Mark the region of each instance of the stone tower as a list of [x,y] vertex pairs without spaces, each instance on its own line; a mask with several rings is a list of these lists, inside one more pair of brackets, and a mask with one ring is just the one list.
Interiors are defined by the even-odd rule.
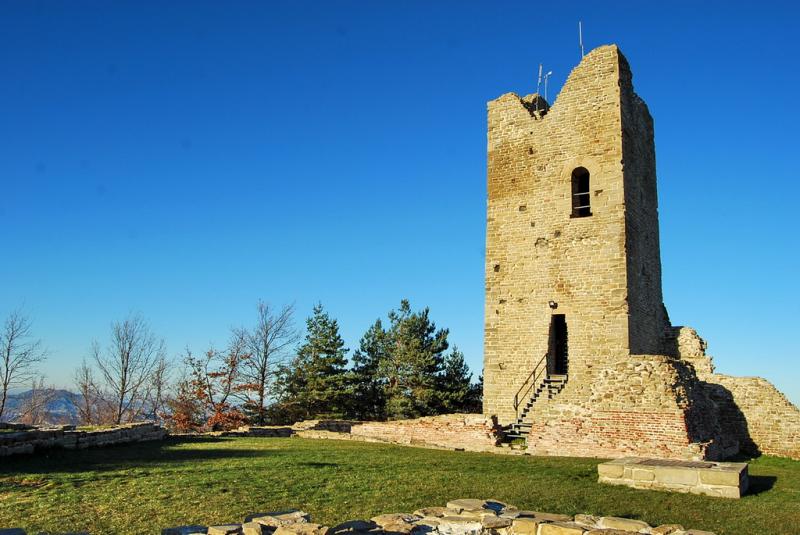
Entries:
[[[613,45],[594,49],[574,68],[552,107],[536,94],[522,98],[510,92],[488,103],[488,185],[484,373],[484,412],[508,428],[509,436],[525,437],[530,453],[589,456],[650,455],[675,458],[720,458],[737,452],[740,446],[792,456],[800,455],[800,412],[770,385],[715,374],[703,342],[693,329],[670,326],[662,298],[653,121],[644,102],[634,93],[630,66],[617,47]],[[768,426],[761,409],[748,400],[770,399],[776,416]],[[777,429],[776,418],[790,424]]]
[[[500,424],[523,423],[525,406],[539,389],[539,399],[571,400],[570,409],[585,413],[595,408],[599,373],[635,362],[635,355],[665,355],[664,337],[669,327],[662,301],[653,123],[645,103],[634,93],[629,65],[616,46],[605,46],[594,50],[573,70],[552,108],[537,95],[521,98],[513,93],[506,94],[488,104],[488,201],[486,267],[484,412],[498,417]],[[537,400],[527,424],[535,429],[534,413],[555,404]],[[672,408],[679,411],[677,399],[670,395]]]

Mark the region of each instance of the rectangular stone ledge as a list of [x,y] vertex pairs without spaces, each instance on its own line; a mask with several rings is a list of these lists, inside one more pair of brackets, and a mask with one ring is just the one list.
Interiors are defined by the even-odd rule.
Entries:
[[603,463],[598,465],[598,482],[603,483],[628,486],[635,488],[681,492],[728,498],[739,498],[746,492],[748,485],[748,463],[735,463],[696,461],[683,461],[648,458],[627,457]]

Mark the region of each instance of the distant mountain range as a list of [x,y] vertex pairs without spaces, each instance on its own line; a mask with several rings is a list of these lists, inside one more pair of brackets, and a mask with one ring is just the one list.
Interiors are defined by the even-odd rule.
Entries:
[[[74,424],[78,423],[78,411],[77,406],[81,396],[67,390],[58,390],[51,391],[52,399],[49,400],[45,409],[46,419],[48,423],[59,424]],[[15,394],[10,395],[6,403],[6,408],[2,420],[5,421],[13,421],[19,417],[21,408],[30,400],[34,391],[29,390]]]

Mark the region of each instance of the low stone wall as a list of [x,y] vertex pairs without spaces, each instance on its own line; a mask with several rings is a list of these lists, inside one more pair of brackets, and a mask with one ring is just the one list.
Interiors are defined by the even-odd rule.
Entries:
[[706,354],[707,344],[694,329],[687,327],[674,327],[671,334],[674,354],[692,366],[704,390],[716,406],[718,418],[724,436],[737,442],[741,451],[751,455],[766,454],[787,457],[800,460],[800,409],[789,401],[786,396],[767,380],[759,377],[737,377],[714,373],[715,369],[712,356]]
[[735,377],[718,374],[710,374],[704,378],[711,396],[720,408],[722,426],[728,434],[738,440],[742,451],[751,455],[764,454],[788,457],[800,461],[800,410],[768,381],[758,377]]
[[624,458],[599,464],[598,469],[599,482],[603,483],[628,486],[636,488],[673,491],[729,498],[739,498],[748,488],[748,472],[746,463],[688,462],[668,461],[661,459]]
[[232,431],[216,433],[221,436],[283,437],[296,436],[303,438],[349,440],[372,442],[381,442],[414,446],[469,451],[489,451],[499,453],[514,453],[497,447],[502,433],[501,429],[494,420],[479,414],[449,414],[406,420],[375,422],[367,422],[343,420],[316,420],[302,421],[289,426],[245,426]]
[[30,454],[37,451],[55,448],[72,449],[81,449],[154,440],[162,440],[167,435],[167,431],[161,427],[150,422],[143,422],[123,425],[111,428],[92,430],[78,430],[71,426],[62,426],[55,428],[29,428],[25,430],[0,433],[0,457],[18,454]]
[[527,440],[528,452],[534,455],[548,455],[602,457],[649,456],[686,460],[719,459],[724,456],[719,429],[713,418],[713,405],[703,390],[697,388],[698,381],[692,368],[675,358],[664,355],[636,355],[599,369],[586,377],[570,379],[563,391],[551,399],[540,396],[528,417],[531,427]]
[[496,451],[502,429],[493,420],[482,415],[466,414],[451,414],[416,419],[381,422],[364,422],[352,426],[350,433],[353,437],[391,443],[471,451]]
[[296,510],[268,513],[258,513],[247,516],[242,523],[234,523],[211,526],[189,525],[163,529],[161,535],[192,535],[196,534],[219,535],[381,535],[423,534],[438,535],[618,535],[641,534],[664,535],[715,535],[708,531],[688,530],[677,524],[662,525],[654,527],[643,521],[618,517],[602,517],[580,514],[573,516],[535,511],[521,510],[513,506],[495,500],[459,499],[448,502],[445,508],[439,506],[422,508],[410,513],[395,513],[379,515],[368,520],[350,520],[331,527],[313,523],[309,514]]

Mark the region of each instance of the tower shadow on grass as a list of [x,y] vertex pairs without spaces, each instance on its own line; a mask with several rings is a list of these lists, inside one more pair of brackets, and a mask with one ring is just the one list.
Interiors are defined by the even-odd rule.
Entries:
[[749,475],[749,484],[747,492],[746,490],[745,496],[756,495],[766,492],[772,489],[777,481],[777,477],[773,476],[759,476]]
[[[20,456],[5,464],[0,475],[66,473],[144,468],[169,463],[180,463],[223,459],[275,457],[284,453],[276,450],[232,448],[204,448],[176,449],[168,447],[180,443],[176,441],[142,443],[133,445],[127,444],[82,450],[69,450],[55,449],[24,456]],[[208,442],[220,442],[212,436],[210,440],[189,440],[193,444]]]

